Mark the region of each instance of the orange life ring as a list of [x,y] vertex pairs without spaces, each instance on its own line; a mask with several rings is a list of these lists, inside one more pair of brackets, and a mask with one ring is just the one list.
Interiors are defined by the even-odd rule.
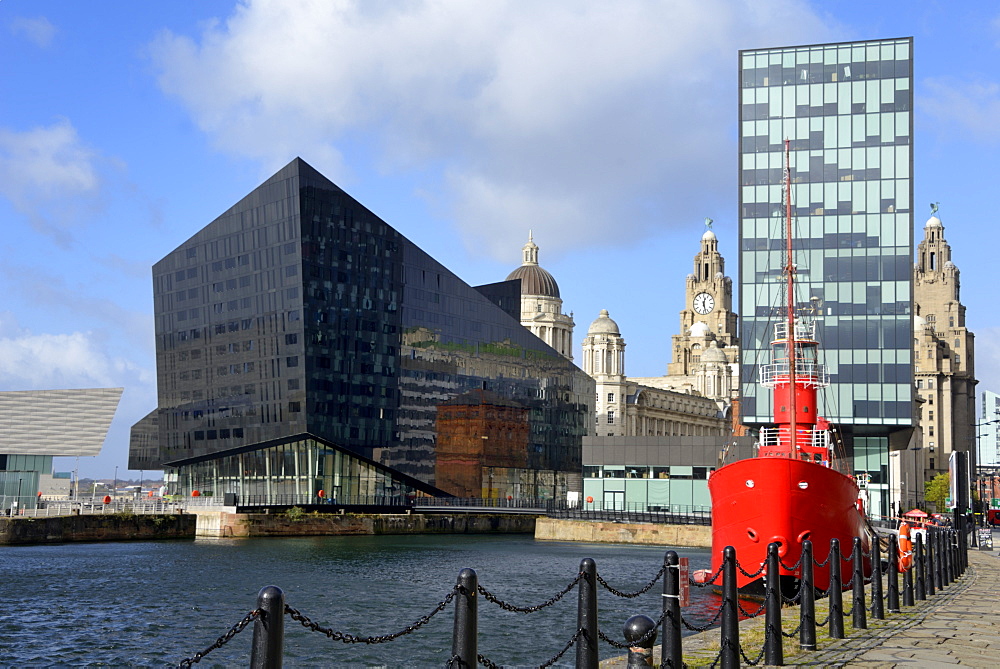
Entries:
[[898,535],[898,546],[899,552],[898,571],[902,573],[912,568],[913,562],[912,542],[910,536],[910,526],[904,522],[900,524]]

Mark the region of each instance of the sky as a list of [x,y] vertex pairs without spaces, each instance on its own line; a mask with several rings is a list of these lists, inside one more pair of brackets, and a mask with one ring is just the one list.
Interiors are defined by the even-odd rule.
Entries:
[[[996,2],[751,0],[483,1],[217,0],[148,3],[129,0],[0,0],[0,390],[109,387],[126,389],[99,457],[57,460],[55,469],[88,477],[135,476],[127,470],[129,427],[157,406],[150,267],[298,155],[470,284],[497,282],[518,266],[530,230],[540,248],[540,264],[558,280],[566,312],[574,314],[576,348],[600,310],[607,308],[627,341],[626,373],[636,377],[664,375],[705,217],[712,217],[730,277],[737,271],[737,51],[742,49],[913,36],[915,61],[914,202],[937,202],[960,277],[968,327],[975,333],[978,388],[1000,391],[1000,312],[992,301],[999,235],[995,219],[1000,140],[1000,6]],[[930,207],[915,206],[915,242],[921,240]]]

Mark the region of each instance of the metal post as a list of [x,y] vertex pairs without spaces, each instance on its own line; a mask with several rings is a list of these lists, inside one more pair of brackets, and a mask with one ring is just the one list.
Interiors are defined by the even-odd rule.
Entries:
[[671,667],[675,669],[682,669],[683,665],[682,655],[680,593],[680,574],[678,554],[672,550],[666,552],[665,559],[666,570],[664,574],[662,611],[664,615],[662,624],[661,667]]
[[935,532],[933,528],[929,528],[926,536],[928,540],[925,552],[925,565],[924,569],[925,577],[925,589],[928,596],[933,596],[935,593],[935,569],[936,561],[934,557],[934,536]]
[[724,551],[723,576],[723,592],[721,624],[721,665],[723,669],[738,669],[740,665],[740,646],[738,616],[736,549],[732,546],[725,546]]
[[949,582],[947,576],[947,557],[945,547],[946,531],[942,530],[936,533],[935,540],[935,548],[937,555],[937,571],[938,587],[943,590]]
[[926,600],[925,577],[925,564],[923,540],[923,532],[918,532],[915,537],[914,550],[915,561],[914,568],[916,572],[915,579],[915,598],[921,601]]
[[884,619],[885,617],[883,598],[881,547],[879,535],[877,534],[873,537],[871,558],[872,564],[872,586],[871,595],[872,617],[879,620]]
[[946,578],[948,584],[954,582],[956,577],[955,564],[954,540],[955,534],[955,530],[948,530],[945,534],[944,541],[946,560],[946,567],[947,573]]
[[254,624],[250,664],[251,669],[281,669],[283,658],[284,606],[284,599],[282,590],[275,586],[267,586],[258,591],[257,606],[260,612]]
[[457,581],[460,590],[455,598],[456,605],[455,610],[452,656],[456,661],[455,666],[474,669],[478,666],[478,651],[477,647],[478,627],[478,579],[476,571],[470,568],[465,568],[460,571]]
[[899,575],[900,559],[898,540],[898,535],[895,533],[889,535],[888,562],[888,580],[887,591],[888,609],[890,613],[898,613],[900,609]]
[[641,614],[630,617],[624,625],[624,636],[629,645],[627,664],[628,669],[639,669],[645,667],[653,667],[652,651],[656,638],[656,624],[650,617]]
[[584,577],[580,580],[578,596],[578,630],[582,630],[581,635],[576,644],[577,651],[576,664],[577,669],[595,669],[599,666],[598,643],[598,627],[596,563],[592,558],[586,558],[581,561],[580,570]]
[[862,541],[860,537],[854,537],[852,549],[852,564],[853,570],[852,583],[853,605],[852,628],[857,629],[867,629],[865,594],[864,585],[864,562],[862,546]]
[[843,613],[843,601],[840,546],[838,538],[832,538],[830,542],[830,550],[828,559],[829,565],[829,584],[828,591],[829,607],[829,632],[832,639],[845,639]]
[[800,649],[805,650],[816,650],[816,634],[815,599],[813,549],[811,540],[804,540],[802,544],[800,571]]
[[779,548],[778,544],[773,542],[768,545],[767,552],[765,598],[766,605],[765,613],[764,663],[769,666],[783,666],[783,640],[781,624],[781,610],[782,602]]

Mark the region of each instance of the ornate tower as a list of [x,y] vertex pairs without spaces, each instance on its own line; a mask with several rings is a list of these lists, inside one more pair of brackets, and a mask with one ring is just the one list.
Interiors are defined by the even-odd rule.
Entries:
[[680,312],[680,333],[672,338],[672,361],[668,366],[668,376],[688,376],[693,375],[703,353],[711,340],[717,342],[730,363],[736,363],[738,352],[737,316],[732,310],[732,280],[724,274],[724,259],[718,251],[718,240],[711,228],[712,219],[706,219],[707,229],[701,238],[701,248],[694,258],[694,272],[686,278],[685,309]]
[[557,283],[552,275],[538,265],[538,248],[529,231],[529,241],[524,245],[522,265],[509,274],[506,280],[521,279],[521,324],[569,360],[573,360],[572,351],[572,337],[575,324],[571,315],[562,314],[562,301]]
[[596,408],[596,436],[626,436],[626,421],[627,389],[624,364],[625,341],[616,322],[610,318],[608,310],[601,310],[598,318],[592,323],[582,344],[583,370],[595,380],[597,385]]
[[925,480],[948,470],[948,459],[952,451],[969,451],[975,459],[974,439],[975,403],[974,336],[965,326],[965,307],[960,301],[960,272],[951,259],[951,249],[944,236],[944,226],[936,215],[937,206],[933,204],[931,217],[924,227],[924,238],[917,247],[917,260],[914,271],[914,379],[917,399]]

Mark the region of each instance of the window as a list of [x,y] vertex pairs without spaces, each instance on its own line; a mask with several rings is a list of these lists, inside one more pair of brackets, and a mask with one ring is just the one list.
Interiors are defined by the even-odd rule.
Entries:
[[298,340],[298,335],[295,333],[285,334],[285,345],[291,345],[296,344]]
[[613,393],[608,393],[608,397],[607,401],[612,404],[615,400],[615,394]]
[[923,387],[923,380],[917,380],[917,387],[918,389],[922,389]]
[[934,420],[934,414],[933,410],[930,410],[928,413],[928,420]]
[[614,424],[615,420],[615,414],[614,410],[609,410],[607,413],[607,422],[610,426],[610,424]]
[[287,356],[286,359],[286,367],[297,367],[299,363],[298,356]]
[[301,411],[300,402],[296,401],[292,401],[294,402],[289,402],[288,409],[290,413],[297,413]]

